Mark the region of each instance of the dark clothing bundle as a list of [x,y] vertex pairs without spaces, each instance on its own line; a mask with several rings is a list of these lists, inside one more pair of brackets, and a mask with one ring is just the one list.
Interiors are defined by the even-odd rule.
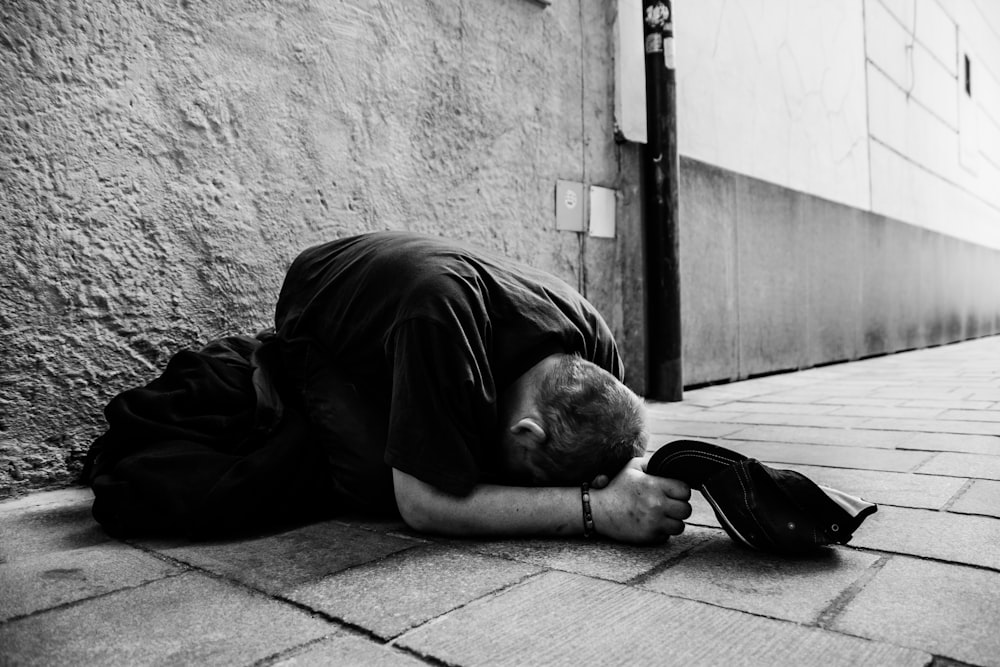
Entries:
[[95,492],[94,517],[110,534],[121,537],[148,534],[185,534],[196,538],[238,533],[292,519],[315,519],[336,507],[325,481],[327,474],[323,454],[310,444],[309,427],[299,407],[280,399],[276,378],[266,369],[263,359],[278,352],[272,335],[269,342],[247,337],[231,337],[216,341],[197,351],[185,350],[174,355],[161,375],[144,387],[131,389],[116,396],[104,410],[110,429],[92,444],[83,475]]
[[281,520],[307,519],[341,510],[394,511],[391,470],[396,468],[446,492],[462,496],[484,481],[495,481],[498,430],[497,396],[530,367],[554,352],[576,353],[622,378],[623,367],[609,329],[595,309],[568,285],[547,273],[454,241],[416,234],[385,232],[338,240],[305,250],[290,267],[277,304],[274,337],[222,339],[199,351],[179,351],[158,380],[116,396],[105,410],[110,429],[93,444],[85,473],[95,492],[95,517],[112,533],[171,532],[204,535],[258,528]]

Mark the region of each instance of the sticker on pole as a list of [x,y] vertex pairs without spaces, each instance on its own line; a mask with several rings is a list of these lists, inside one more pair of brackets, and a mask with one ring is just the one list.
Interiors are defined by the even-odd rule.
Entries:
[[644,14],[644,21],[647,28],[647,34],[645,40],[645,53],[650,54],[664,52],[664,35],[667,35],[668,40],[672,37],[671,12],[669,5],[660,2],[646,6]]
[[648,6],[645,11],[644,19],[647,26],[653,30],[663,32],[670,22],[671,16],[670,8],[662,2]]

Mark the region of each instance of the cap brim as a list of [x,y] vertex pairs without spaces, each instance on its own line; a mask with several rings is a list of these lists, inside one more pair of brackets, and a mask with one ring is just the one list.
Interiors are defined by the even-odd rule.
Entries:
[[734,451],[705,442],[690,440],[677,440],[661,446],[648,461],[646,468],[648,474],[680,480],[695,488],[701,488],[708,479],[735,463],[743,462],[747,457]]

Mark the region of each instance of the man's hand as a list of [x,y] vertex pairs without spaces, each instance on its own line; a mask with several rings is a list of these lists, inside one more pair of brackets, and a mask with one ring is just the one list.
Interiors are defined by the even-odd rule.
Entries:
[[644,470],[646,458],[634,458],[604,488],[599,488],[604,480],[597,480],[591,495],[592,512],[596,531],[601,535],[624,542],[648,543],[665,541],[669,536],[680,534],[684,529],[683,521],[691,515],[690,497],[691,493],[689,486],[681,481],[646,474]]
[[[536,535],[563,536],[581,535],[583,528],[579,487],[509,487],[485,484],[477,486],[466,496],[453,496],[399,470],[393,470],[396,501],[402,517],[411,528],[423,532],[466,537],[491,535],[517,536]],[[606,537],[626,542],[643,543],[661,542],[684,531],[683,520],[691,516],[690,489],[682,482],[650,475],[643,472],[644,459],[635,458],[609,482],[606,478],[594,480],[591,492],[591,505],[596,531]]]

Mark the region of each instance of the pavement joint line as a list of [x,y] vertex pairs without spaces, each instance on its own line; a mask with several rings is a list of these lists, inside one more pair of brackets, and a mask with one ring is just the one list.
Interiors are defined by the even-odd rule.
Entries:
[[[940,511],[948,511],[949,513],[964,516],[971,516],[987,518],[996,520],[1000,520],[1000,517],[995,515],[978,513],[977,512],[954,510],[949,509]],[[988,481],[994,481],[993,479]]]
[[111,596],[120,593],[136,590],[161,581],[174,578],[188,574],[191,570],[183,570],[171,573],[130,586],[126,586],[88,596],[80,599],[73,600],[23,614],[0,621],[0,627],[33,617],[82,605],[88,602]]
[[[554,566],[541,564],[529,558],[520,558],[507,554],[498,554],[488,549],[479,550],[473,545],[456,547],[474,554],[483,555],[519,564],[524,564],[540,568],[540,571],[528,576],[534,576],[546,572],[561,572],[574,575],[584,576],[590,579],[621,585],[631,586],[649,574],[665,570],[664,563],[673,563],[682,558],[700,545],[696,544],[688,547],[648,570],[624,582],[618,579],[609,578],[595,574],[582,574],[576,570],[564,569]],[[711,524],[702,524],[685,521],[685,524],[716,530],[721,534],[722,530]],[[580,541],[575,544],[583,549],[589,543],[585,541]],[[669,539],[668,541],[656,546],[663,547],[670,545]],[[612,545],[619,544],[609,539],[605,542]],[[521,582],[514,582],[508,586],[516,585]],[[605,538],[599,538],[593,542],[596,542]],[[652,544],[649,548],[655,548]]]
[[[206,570],[197,566],[191,566],[192,570],[228,584],[241,588],[265,598],[293,607],[311,616],[328,622],[335,628],[355,636],[374,641],[383,646],[408,652],[405,648],[396,646],[392,643],[394,638],[386,638],[365,627],[342,618],[314,608],[280,594],[273,594],[235,579]],[[284,651],[269,655],[257,661],[253,665],[264,665],[287,656],[293,655],[305,647],[332,637],[335,633],[329,633],[312,641],[290,647]],[[428,660],[421,657],[426,663],[445,665],[439,661]],[[347,568],[333,574],[338,574],[352,568]]]
[[[969,478],[953,495],[944,505],[941,509],[943,511],[951,511],[951,507],[975,484],[976,478]],[[962,514],[966,514],[968,513],[956,512]]]
[[[386,648],[412,654],[427,663],[444,667],[449,664],[429,656],[425,656],[395,644],[396,637],[386,638],[367,628],[342,618],[311,607],[303,603],[278,595],[270,596],[278,602],[283,602],[312,616],[324,620],[350,635],[373,641]],[[328,639],[335,635],[331,633],[310,642],[292,647],[284,651],[268,656],[254,664],[262,666],[279,659],[299,653],[305,647]]]
[[962,568],[966,568],[986,572],[1000,574],[1000,567],[994,567],[986,565],[976,564],[945,559],[937,557],[916,554],[908,552],[899,552],[871,547],[864,547],[848,545],[842,545],[846,547],[857,551],[888,556],[895,556]]
[[[735,612],[749,616],[766,619],[780,623],[805,628],[810,628],[834,635],[849,636],[869,642],[887,644],[903,648],[921,650],[915,647],[909,646],[886,640],[876,640],[866,636],[858,635],[842,630],[822,626],[816,621],[806,623],[736,607],[731,607],[720,603],[694,598],[685,597],[680,595],[649,589],[641,588],[645,592],[656,594],[665,597],[694,603]],[[623,586],[626,584],[618,584]]]
[[423,653],[409,647],[404,646],[400,646],[394,643],[387,643],[386,647],[411,656],[428,664],[438,667],[462,667],[460,663],[452,663],[429,654]]
[[[173,576],[188,573],[196,573],[249,592],[260,597],[294,607],[314,617],[320,618],[337,626],[345,629],[354,631],[385,644],[387,640],[365,628],[352,623],[346,620],[312,608],[307,605],[278,594],[274,594],[250,584],[229,576],[214,572],[204,567],[187,562],[162,553],[158,555],[164,560],[184,567],[188,571],[179,573]],[[145,551],[149,550],[153,553],[159,553],[142,545],[130,545]],[[348,571],[363,564],[358,564],[332,574]],[[378,562],[392,555],[390,554],[366,563]],[[415,545],[394,553],[402,553],[419,545]]]
[[[738,612],[744,614],[805,627],[811,627],[834,634],[853,637],[871,642],[878,641],[900,647],[921,650],[917,647],[909,646],[886,640],[873,640],[872,638],[829,627],[836,618],[891,559],[900,557],[935,562],[958,567],[963,567],[1000,573],[998,569],[903,553],[890,552],[867,548],[852,547],[848,545],[840,546],[857,551],[880,554],[879,558],[846,589],[839,594],[812,622],[804,623],[709,601],[643,588],[643,590],[665,596]],[[954,663],[946,663],[949,667],[953,664],[957,667],[962,667],[967,664],[948,657],[932,655],[924,667],[934,667],[936,658],[941,657]],[[641,587],[639,580],[643,575],[618,585],[633,587]],[[671,564],[675,564],[689,555],[693,548],[671,560]]]
[[309,647],[323,642],[331,638],[336,636],[336,633],[330,633],[304,643],[289,647],[263,657],[251,663],[250,667],[265,667],[285,658],[292,657],[302,652]]
[[[864,546],[856,546],[848,543],[840,545],[828,545],[828,548],[844,548],[865,553],[878,554],[882,556],[898,556],[903,557],[989,572],[994,572],[1000,574],[1000,567],[993,567],[985,565],[969,563],[910,553]],[[642,585],[643,573],[623,583],[615,581],[610,583],[632,586]],[[666,561],[674,565],[695,550],[698,546],[694,546],[684,552],[685,556]],[[703,528],[720,529],[710,524],[688,521],[687,524]],[[651,576],[666,570],[670,566],[664,567],[656,566],[648,571]],[[964,516],[981,516],[953,512],[949,514],[960,514]],[[941,510],[926,510],[935,512]],[[997,518],[987,516],[987,518]],[[595,579],[599,577],[589,577]]]
[[[413,648],[405,646],[400,646],[395,641],[407,633],[404,632],[396,638],[385,644],[386,647],[414,657],[426,663],[440,667],[462,667],[461,663],[452,663],[427,653],[423,653]],[[424,623],[420,626],[426,625],[441,616]]]
[[[386,643],[387,645],[400,648],[402,650],[410,650],[403,647],[399,647],[397,642],[408,634],[421,628],[438,623],[447,616],[459,610],[488,599],[494,599],[507,591],[524,584],[530,580],[558,570],[543,567],[539,571],[527,574],[523,577],[449,609],[433,617],[406,629],[402,632],[390,638]],[[457,667],[433,657],[437,664],[448,667]],[[569,573],[574,575],[594,579],[598,578],[574,573]],[[422,657],[432,657],[416,653]]]
[[[979,480],[984,481],[1000,481],[994,478],[982,477],[970,477],[967,475],[948,474],[940,472],[922,472],[918,470],[916,471],[903,472],[899,474],[910,474],[931,477],[939,477],[953,479],[968,479],[971,481],[975,481]],[[893,472],[891,471],[875,471],[878,472]],[[953,452],[938,452],[941,453],[955,453]]]
[[341,618],[312,608],[307,605],[279,595],[270,596],[277,601],[283,602],[289,605],[332,624],[336,631],[298,645],[292,646],[264,657],[252,663],[252,667],[264,667],[284,658],[291,657],[301,653],[309,647],[326,641],[339,635],[337,631],[345,632],[349,635],[372,641],[388,649],[410,654],[429,664],[444,666],[448,664],[431,656],[424,656],[407,648],[395,645],[392,638],[387,639],[364,627]]
[[874,562],[853,582],[836,596],[816,617],[814,622],[817,627],[829,629],[832,623],[840,614],[894,556],[890,555],[882,555]]
[[[701,546],[701,543],[695,543],[645,571],[624,582],[613,582],[616,583],[624,583],[624,585],[632,587],[641,587],[650,579],[675,566],[692,555]],[[685,522],[702,527],[711,529],[721,535],[724,534],[722,530],[710,525]]]
[[[884,502],[877,503],[879,507],[889,507],[912,510],[932,512],[938,512],[948,514],[963,516],[972,516],[985,518],[989,519],[1000,520],[997,516],[993,515],[974,512],[952,510],[946,507],[939,508],[921,507],[915,507]],[[972,479],[971,482],[980,481],[976,479]]]
[[[486,599],[495,598],[504,593],[548,572],[555,571],[555,568],[542,567],[536,572],[532,572],[516,580],[487,592],[476,598],[471,599],[444,611],[434,617],[405,629],[397,635],[390,637],[387,643],[395,646],[397,641],[411,632],[425,626],[436,623],[447,615]],[[593,580],[598,577],[588,577]],[[440,664],[451,664],[443,662]]]

